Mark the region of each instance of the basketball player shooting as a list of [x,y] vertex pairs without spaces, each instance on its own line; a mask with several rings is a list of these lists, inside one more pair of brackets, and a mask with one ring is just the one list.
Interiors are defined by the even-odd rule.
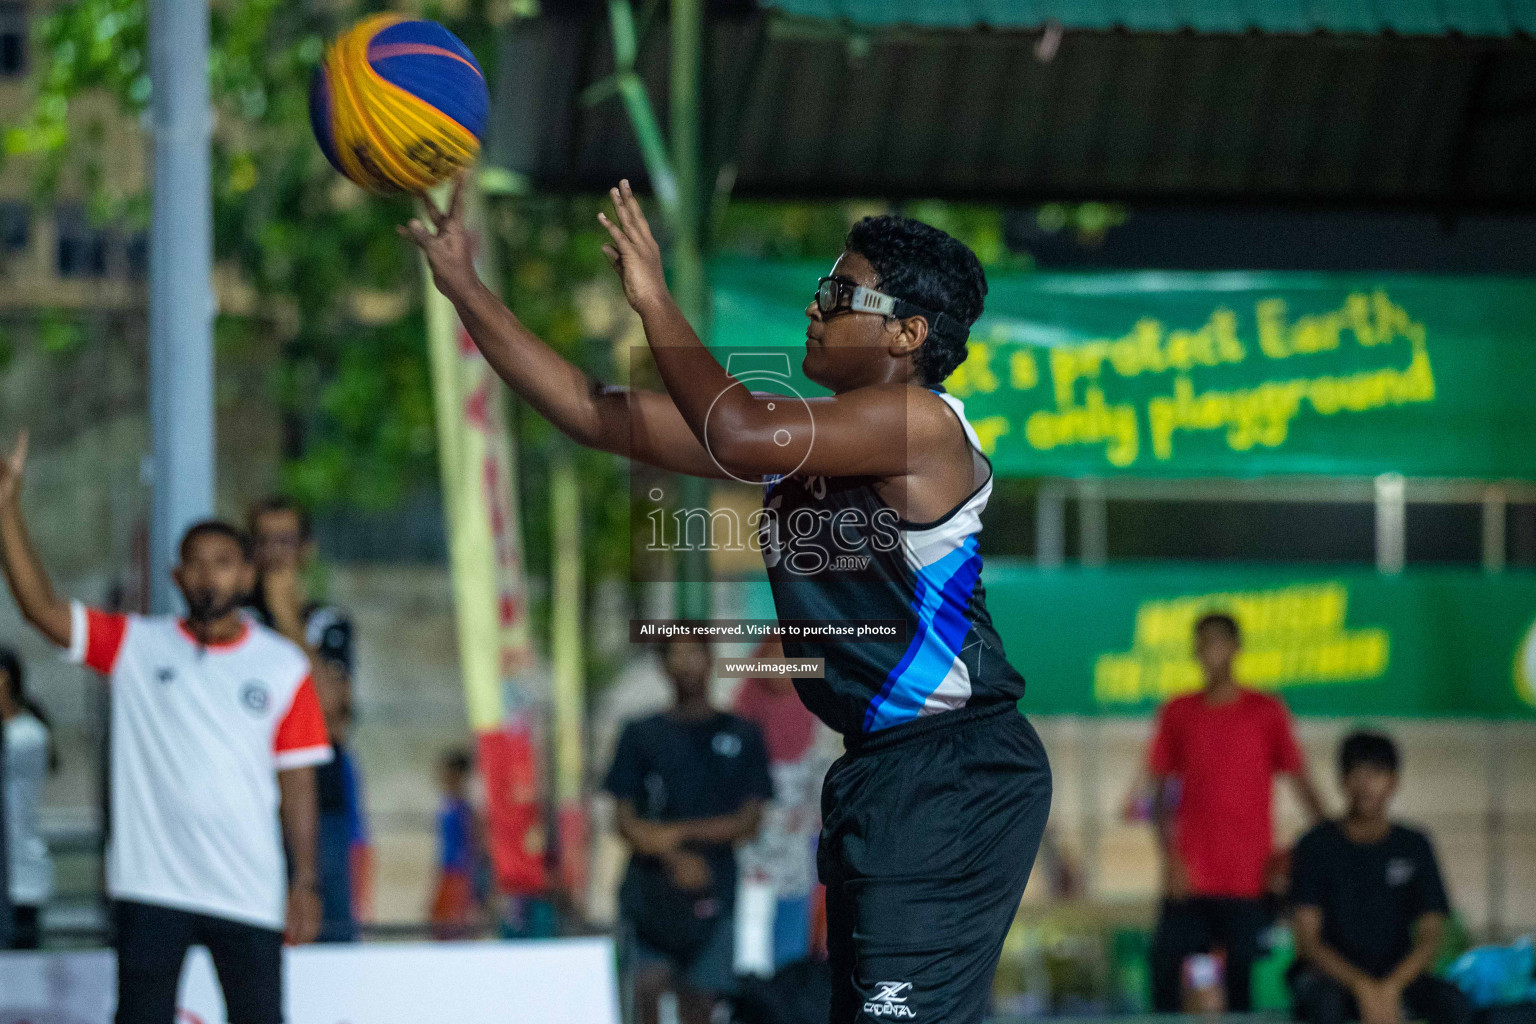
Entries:
[[492,367],[524,401],[578,443],[681,474],[762,482],[764,497],[763,551],[780,620],[902,620],[906,635],[888,642],[784,641],[786,657],[824,659],[825,678],[795,680],[805,705],[845,737],[847,751],[825,778],[819,871],[827,891],[834,1024],[899,1019],[970,1024],[986,1013],[993,973],[1042,837],[1052,791],[1047,757],[1035,731],[1017,708],[1025,680],[1007,662],[984,602],[977,541],[993,475],[957,400],[941,384],[965,358],[968,330],[981,313],[987,285],[979,261],[965,245],[933,227],[897,215],[866,218],[850,229],[843,252],[808,304],[803,371],[833,395],[805,402],[749,392],[705,348],[667,291],[660,249],[627,181],[610,191],[615,213],[598,217],[612,238],[603,248],[643,326],[666,392],[606,388],[541,342],[479,281],[462,217],[462,177],[445,212],[427,200],[426,217],[400,229],[424,251],[435,281]]

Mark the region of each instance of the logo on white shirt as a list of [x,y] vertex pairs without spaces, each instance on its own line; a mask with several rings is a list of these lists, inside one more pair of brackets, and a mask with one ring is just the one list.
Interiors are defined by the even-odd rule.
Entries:
[[248,711],[258,715],[265,713],[270,703],[270,693],[267,687],[261,682],[254,679],[245,683],[241,690],[240,697],[241,703]]

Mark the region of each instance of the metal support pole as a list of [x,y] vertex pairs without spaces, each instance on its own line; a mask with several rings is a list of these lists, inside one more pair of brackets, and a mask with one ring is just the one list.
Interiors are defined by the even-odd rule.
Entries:
[[1402,572],[1406,561],[1406,483],[1402,474],[1388,473],[1376,477],[1374,482],[1375,500],[1375,533],[1377,564],[1378,572],[1385,574],[1397,574]]
[[1482,563],[1485,571],[1497,573],[1504,570],[1507,559],[1507,516],[1508,496],[1505,488],[1498,485],[1491,485],[1484,492],[1482,504]]
[[179,602],[168,572],[177,560],[176,546],[185,527],[212,514],[215,504],[215,450],[212,331],[210,145],[211,113],[208,77],[209,6],[198,0],[152,0],[150,21],[153,157],[153,204],[150,243],[149,362],[153,473],[149,584],[152,610],[173,611]]
[[[1082,822],[1082,882],[1084,895],[1091,899],[1097,894],[1102,850],[1103,824],[1101,820],[1102,756],[1102,729],[1095,713],[1083,719],[1082,746],[1082,772],[1080,793]],[[1085,477],[1077,482],[1078,500],[1080,563],[1086,568],[1104,567],[1108,559],[1107,501],[1102,481]]]
[[[1507,854],[1507,811],[1509,779],[1502,724],[1493,720],[1486,727],[1488,807],[1485,825],[1487,930],[1490,941],[1502,941],[1505,929],[1504,907],[1506,900],[1508,875]],[[1484,571],[1491,574],[1503,573],[1506,561],[1507,492],[1501,487],[1493,484],[1484,491],[1482,506],[1482,560]]]
[[1508,783],[1507,757],[1504,750],[1503,725],[1491,720],[1486,727],[1486,735],[1488,804],[1485,824],[1486,870],[1486,927],[1488,940],[1494,942],[1502,941],[1505,925],[1504,910],[1507,894],[1507,866],[1506,811]]
[[1091,477],[1078,480],[1080,562],[1086,567],[1101,567],[1106,564],[1108,556],[1107,517],[1107,503],[1102,482]]
[[1055,569],[1064,565],[1066,544],[1065,528],[1066,518],[1066,488],[1060,481],[1046,480],[1041,483],[1036,498],[1036,555],[1038,568]]

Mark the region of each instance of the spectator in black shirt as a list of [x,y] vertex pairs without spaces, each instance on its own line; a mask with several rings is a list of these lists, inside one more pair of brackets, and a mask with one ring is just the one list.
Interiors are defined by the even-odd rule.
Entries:
[[1345,738],[1340,750],[1339,771],[1349,807],[1343,820],[1320,823],[1300,839],[1293,852],[1291,903],[1298,961],[1291,978],[1295,1015],[1309,1024],[1340,1024],[1357,1018],[1362,1024],[1401,1024],[1409,1016],[1435,1024],[1468,1024],[1472,1009],[1457,987],[1427,973],[1437,951],[1449,905],[1432,845],[1423,833],[1388,820],[1387,809],[1399,781],[1399,754],[1391,738],[1378,733],[1358,731]]
[[734,846],[757,835],[764,802],[773,796],[765,745],[755,724],[713,708],[710,702],[711,650],[706,644],[686,640],[667,646],[663,663],[676,699],[671,710],[629,723],[623,731],[604,787],[617,799],[617,828],[633,852],[620,895],[621,919],[635,941],[635,995],[640,1022],[656,1024],[660,994],[675,990],[681,1024],[707,1024],[716,999],[734,990],[734,906],[736,871]]

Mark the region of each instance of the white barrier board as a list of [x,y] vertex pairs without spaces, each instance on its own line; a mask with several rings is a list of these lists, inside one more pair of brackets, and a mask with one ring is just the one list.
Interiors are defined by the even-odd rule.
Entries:
[[[502,1024],[513,1020],[530,1024],[618,1024],[619,1016],[612,941],[604,937],[539,941],[314,946],[285,950],[287,1024],[433,1024]],[[0,953],[0,1024],[110,1024],[115,1000],[115,963],[108,950],[64,953]],[[225,1024],[222,1000],[207,952],[198,949],[189,957],[182,979],[180,1024]]]

